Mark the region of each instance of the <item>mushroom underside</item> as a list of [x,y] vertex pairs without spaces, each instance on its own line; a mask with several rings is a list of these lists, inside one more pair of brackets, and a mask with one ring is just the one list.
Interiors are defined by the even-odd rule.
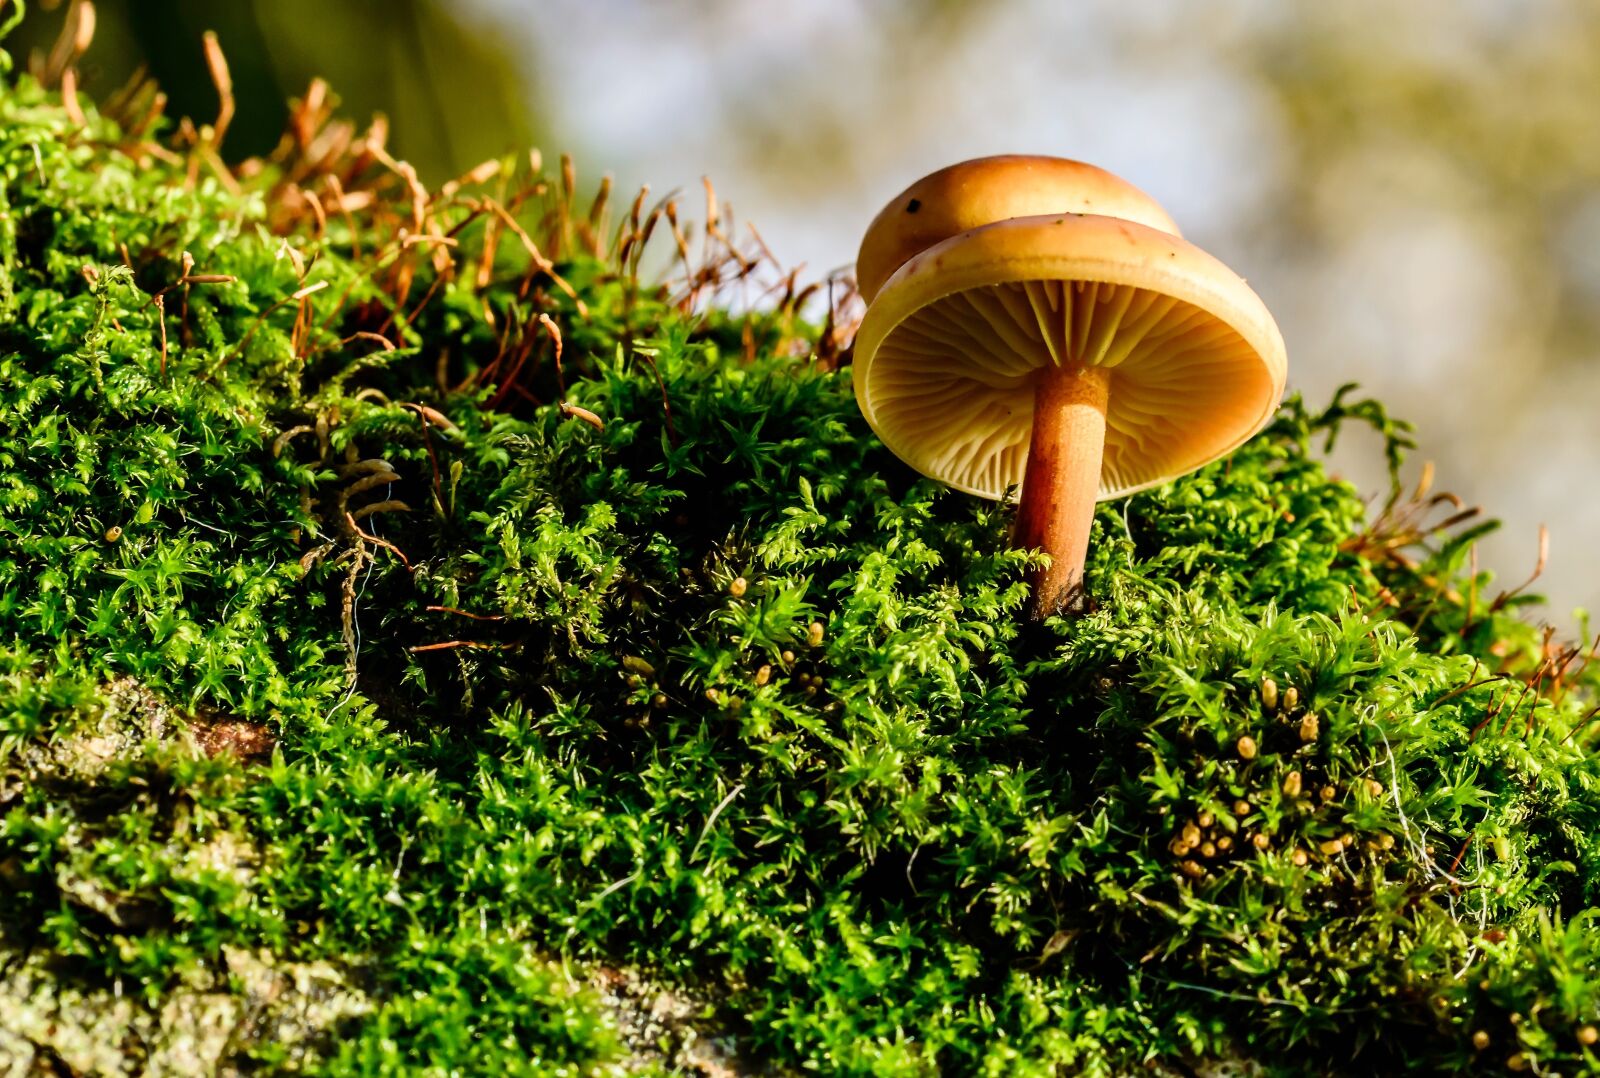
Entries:
[[[1112,370],[1099,497],[1114,497],[1186,472],[1227,452],[1254,430],[1269,407],[1273,381],[1254,349],[1232,326],[1199,306],[1149,289],[1091,281],[1036,280],[981,286],[947,294],[913,312],[887,333],[872,359],[866,391],[879,435],[914,468],[953,487],[994,499],[1021,482],[1027,462],[1037,371],[1048,365],[1075,365]],[[926,435],[931,427],[946,432],[937,442]]]

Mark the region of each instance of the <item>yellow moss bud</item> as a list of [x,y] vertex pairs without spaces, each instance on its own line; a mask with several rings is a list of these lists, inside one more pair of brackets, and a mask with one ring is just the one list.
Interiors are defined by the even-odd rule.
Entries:
[[655,671],[652,665],[639,656],[626,655],[621,658],[622,667],[632,673],[647,678],[655,677]]
[[758,686],[763,686],[769,683],[771,677],[772,669],[769,664],[763,664],[756,672],[754,680]]
[[1299,771],[1293,770],[1288,773],[1282,784],[1282,790],[1286,797],[1295,798],[1299,796],[1302,790],[1302,779]]
[[1594,1046],[1600,1039],[1600,1029],[1591,1024],[1581,1026],[1577,1032],[1577,1039],[1583,1046],[1588,1047]]
[[1248,735],[1240,737],[1236,743],[1236,749],[1240,757],[1245,760],[1254,759],[1257,753],[1257,746],[1255,740]]
[[730,584],[728,589],[730,594],[736,598],[741,597],[746,593],[748,586],[748,582],[745,577],[740,576],[735,578]]
[[1260,684],[1260,697],[1263,707],[1267,710],[1272,711],[1276,710],[1279,702],[1278,686],[1272,678],[1264,677]]
[[820,646],[823,642],[825,634],[825,627],[821,621],[814,621],[809,626],[808,630],[810,646],[814,648]]
[[1284,710],[1289,711],[1293,710],[1298,706],[1299,696],[1297,689],[1291,685],[1283,694],[1282,701]]
[[1257,850],[1266,850],[1270,845],[1270,837],[1264,833],[1257,833],[1251,839],[1252,843]]
[[1487,1031],[1480,1029],[1473,1033],[1471,1040],[1475,1050],[1481,1051],[1487,1048],[1491,1042],[1491,1038]]
[[1214,825],[1215,819],[1213,814],[1207,811],[1203,811],[1198,815],[1197,820],[1198,825],[1202,828],[1209,828]]
[[1319,718],[1314,712],[1309,712],[1302,718],[1299,729],[1299,735],[1302,742],[1310,743],[1315,741],[1319,735]]
[[1297,847],[1293,852],[1291,856],[1292,863],[1297,867],[1305,867],[1308,863],[1309,857],[1305,850]]

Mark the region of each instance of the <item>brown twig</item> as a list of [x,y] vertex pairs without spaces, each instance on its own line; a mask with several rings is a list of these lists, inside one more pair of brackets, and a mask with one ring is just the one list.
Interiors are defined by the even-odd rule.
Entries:
[[[152,304],[174,290],[197,284],[212,284],[233,283],[238,279],[234,276],[226,274],[191,274],[186,267],[180,279],[163,287],[153,294],[147,304]],[[190,258],[185,251],[185,260]]]
[[1496,696],[1491,699],[1489,706],[1485,710],[1484,717],[1469,732],[1467,741],[1472,743],[1478,735],[1499,713],[1504,701],[1504,696]]
[[482,615],[463,610],[452,606],[442,605],[430,605],[425,607],[426,611],[445,613],[480,621],[500,621],[505,620],[505,615]]
[[425,447],[430,463],[432,479],[432,486],[436,504],[442,513],[443,505],[442,485],[438,459],[432,442],[430,430],[430,416],[445,418],[433,409],[407,402],[402,407],[413,412],[418,416],[423,435]]
[[80,104],[77,93],[77,73],[75,67],[69,67],[61,74],[60,91],[64,110],[70,122],[77,128],[84,128],[88,122]]
[[1564,744],[1574,736],[1578,731],[1586,726],[1598,715],[1600,715],[1600,703],[1586,713],[1583,718],[1577,721],[1563,738],[1559,744]]
[[160,339],[159,376],[165,380],[168,358],[168,341],[165,323],[165,303],[164,296],[158,294],[153,301],[156,306]]
[[58,36],[42,68],[35,73],[42,84],[48,87],[59,86],[63,76],[89,48],[95,32],[96,14],[93,4],[87,0],[73,0]]
[[658,385],[662,401],[664,413],[665,428],[670,443],[675,447],[680,443],[675,431],[670,403],[665,385],[654,358],[649,352],[640,352],[636,353],[650,368]]
[[360,528],[352,514],[348,510],[344,513],[346,522],[355,535],[364,540],[388,550],[397,556],[407,571],[414,574],[415,570],[403,552],[391,542],[366,532]]
[[1449,701],[1477,687],[1505,679],[1504,675],[1495,675],[1479,680],[1473,680],[1481,667],[1480,661],[1474,658],[1474,667],[1467,683],[1448,692],[1432,703],[1426,710],[1431,711]]
[[1530,576],[1521,584],[1511,590],[1500,593],[1491,604],[1488,612],[1492,614],[1500,610],[1513,598],[1537,581],[1544,571],[1547,563],[1549,551],[1549,529],[1544,523],[1539,525],[1539,535],[1538,554],[1535,566]]
[[210,144],[213,148],[220,147],[235,114],[235,100],[230,70],[215,32],[207,30],[202,37],[202,43],[209,72],[219,96],[219,112],[211,130]]
[[553,357],[560,394],[564,399],[566,392],[562,362],[564,344],[560,328],[548,314],[542,312],[538,317],[538,323],[552,342],[553,346]]
[[1520,708],[1530,693],[1534,693],[1534,699],[1530,707],[1535,710],[1539,701],[1537,688],[1544,680],[1546,671],[1550,665],[1549,660],[1544,660],[1525,681],[1523,690],[1518,696],[1502,730],[1502,736],[1508,735],[1513,721]]
[[580,316],[588,317],[587,307],[571,285],[556,270],[553,262],[542,254],[533,239],[507,209],[492,199],[484,199],[485,203],[491,210],[519,240],[537,269],[551,279],[561,291],[573,300]]

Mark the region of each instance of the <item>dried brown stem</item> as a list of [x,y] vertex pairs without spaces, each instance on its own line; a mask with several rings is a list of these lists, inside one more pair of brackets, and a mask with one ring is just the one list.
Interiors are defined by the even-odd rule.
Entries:
[[203,33],[202,42],[208,69],[219,96],[219,113],[212,129],[210,142],[213,147],[220,146],[235,114],[235,101],[230,70],[216,34],[212,30]]
[[407,650],[413,653],[462,648],[489,650],[504,650],[514,648],[515,643],[498,643],[463,640],[452,640],[437,643],[410,647]]
[[441,612],[480,621],[498,621],[505,620],[504,615],[489,615],[477,614],[447,605],[429,605],[424,608],[430,612]]

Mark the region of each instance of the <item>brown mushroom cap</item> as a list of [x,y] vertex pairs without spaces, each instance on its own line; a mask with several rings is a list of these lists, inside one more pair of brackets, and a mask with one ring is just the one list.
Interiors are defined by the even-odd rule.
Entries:
[[885,444],[912,467],[957,489],[996,500],[1023,480],[1032,429],[1035,373],[1048,364],[1074,364],[1111,369],[1099,499],[1124,495],[1199,468],[1240,445],[1269,421],[1285,385],[1287,356],[1279,330],[1265,306],[1244,281],[1216,259],[1170,232],[1118,217],[1057,213],[996,221],[944,240],[910,257],[876,293],[856,338],[853,378],[860,409]]
[[1165,210],[1149,195],[1111,173],[1083,162],[1037,155],[1004,155],[970,160],[943,168],[917,181],[886,205],[868,228],[857,259],[856,274],[860,292],[869,303],[889,277],[914,254],[959,233],[1008,218],[1068,212],[1097,214],[1132,220],[1178,236],[1180,231]]

